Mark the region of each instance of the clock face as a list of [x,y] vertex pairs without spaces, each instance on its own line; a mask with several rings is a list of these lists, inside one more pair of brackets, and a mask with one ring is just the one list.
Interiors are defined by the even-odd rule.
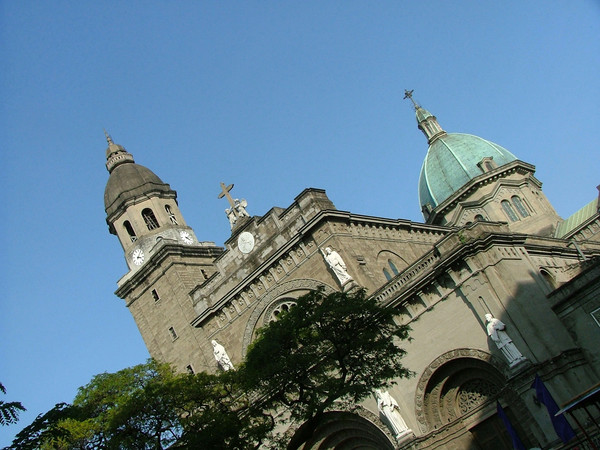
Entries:
[[142,264],[144,261],[144,254],[142,250],[138,248],[139,249],[134,250],[132,254],[132,260],[134,264],[138,266]]
[[255,242],[254,238],[252,234],[248,232],[242,232],[238,238],[238,247],[242,253],[247,254],[253,250]]
[[193,239],[191,235],[186,231],[181,231],[180,234],[181,238],[185,244],[191,244],[193,243]]

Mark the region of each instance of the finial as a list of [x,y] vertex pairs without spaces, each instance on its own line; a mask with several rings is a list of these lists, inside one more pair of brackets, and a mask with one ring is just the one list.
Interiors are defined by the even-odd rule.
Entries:
[[104,129],[104,133],[106,137],[106,139],[109,145],[114,145],[114,143],[111,137],[106,130],[107,129]]
[[413,95],[414,90],[405,90],[405,94],[403,99],[410,99],[415,109],[416,110],[419,106],[412,97]]

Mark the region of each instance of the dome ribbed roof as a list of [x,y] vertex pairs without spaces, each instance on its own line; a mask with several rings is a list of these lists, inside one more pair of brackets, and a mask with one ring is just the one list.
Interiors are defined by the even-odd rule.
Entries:
[[497,166],[501,166],[517,159],[511,152],[496,144],[479,137],[466,134],[452,133],[441,136],[431,143],[422,167],[419,182],[419,200],[422,207],[428,204],[434,208],[448,198],[472,179],[484,172],[478,165],[484,157],[491,157]]

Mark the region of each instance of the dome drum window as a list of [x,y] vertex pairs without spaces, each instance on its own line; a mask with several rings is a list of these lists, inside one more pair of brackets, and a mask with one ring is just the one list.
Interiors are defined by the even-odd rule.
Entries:
[[523,202],[520,197],[516,196],[512,196],[511,200],[514,206],[519,213],[523,218],[527,217],[530,215],[523,203]]
[[502,200],[501,203],[503,209],[506,215],[511,222],[515,222],[519,221],[519,219],[513,208],[511,204],[508,200]]

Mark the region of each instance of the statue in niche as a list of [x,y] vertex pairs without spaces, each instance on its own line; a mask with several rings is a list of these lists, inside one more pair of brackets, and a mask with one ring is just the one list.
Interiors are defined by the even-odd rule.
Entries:
[[495,343],[507,360],[511,368],[512,367],[526,359],[519,351],[506,332],[506,325],[498,319],[494,318],[489,312],[485,317],[487,324],[487,330],[488,334]]
[[233,370],[235,369],[224,347],[215,340],[212,340],[213,349],[213,353],[216,360],[220,366],[224,371]]
[[338,280],[342,287],[352,280],[352,277],[348,274],[346,265],[340,255],[336,251],[331,249],[330,247],[326,247],[324,252],[322,248],[321,251],[327,263],[336,276]]
[[411,432],[401,415],[397,401],[390,395],[388,391],[383,391],[379,389],[375,389],[375,396],[379,412],[383,417],[384,421],[394,436],[398,439]]

